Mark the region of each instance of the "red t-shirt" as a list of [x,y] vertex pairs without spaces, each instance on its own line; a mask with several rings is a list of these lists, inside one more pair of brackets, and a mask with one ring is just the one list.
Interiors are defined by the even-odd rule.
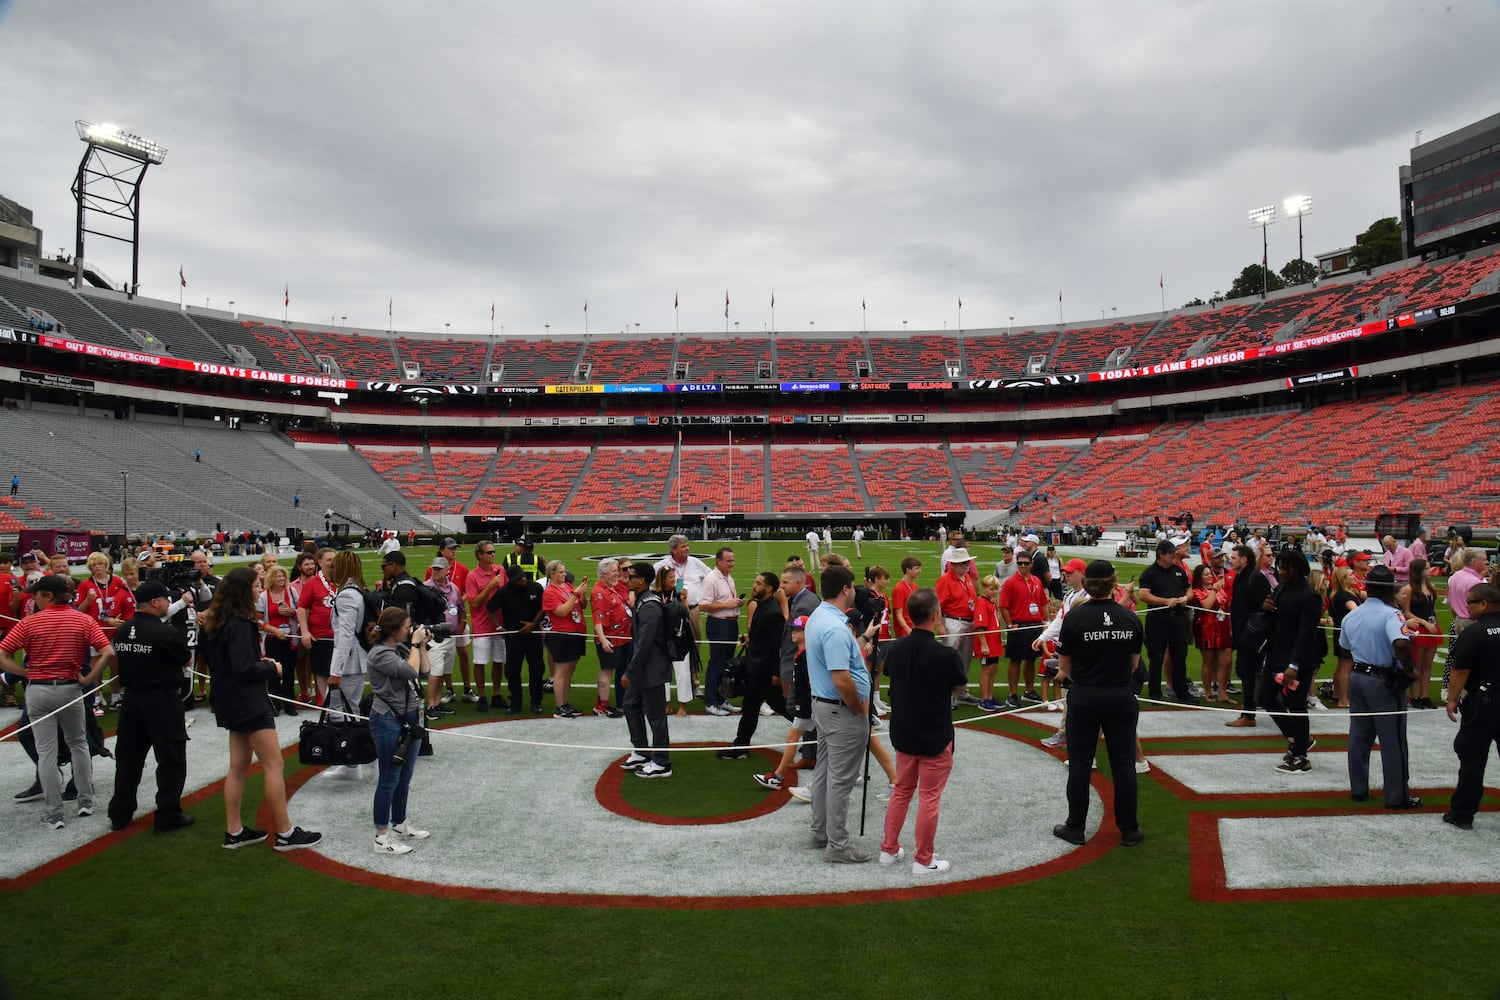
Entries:
[[996,605],[987,597],[982,595],[978,598],[974,619],[974,652],[981,657],[999,657],[1003,649],[1002,637],[999,632],[1000,621]]
[[301,587],[297,607],[308,611],[309,632],[315,640],[333,638],[332,615],[335,594],[320,572],[308,580]]
[[92,651],[109,645],[109,639],[97,620],[66,605],[52,605],[38,613],[27,616],[0,641],[0,651],[10,655],[24,648],[26,652],[26,669],[30,680],[77,680],[85,670]]
[[950,573],[944,573],[938,580],[935,586],[935,591],[940,601],[941,613],[945,618],[973,619],[977,602],[973,582],[968,576],[956,578]]
[[92,599],[84,612],[102,623],[109,619],[126,620],[134,614],[135,600],[129,589],[121,578],[112,575],[102,587],[92,576],[78,583],[74,605],[83,610],[86,601]]
[[620,642],[629,642],[631,638],[631,614],[627,604],[616,589],[608,587],[600,581],[595,583],[592,589],[592,616],[596,631],[602,626],[604,635],[613,643]]
[[1018,573],[1006,579],[1001,589],[999,607],[1006,611],[1012,623],[1031,624],[1042,621],[1047,605],[1045,590],[1040,580],[1035,575],[1025,576]]
[[558,614],[557,609],[573,597],[575,588],[570,584],[549,584],[545,589],[543,597],[543,609],[549,617],[552,631],[561,633],[580,634],[586,632],[582,608],[576,604],[569,613]]
[[911,595],[918,588],[917,584],[909,582],[904,577],[898,581],[893,589],[891,601],[891,608],[893,623],[893,633],[898,639],[908,634],[910,630],[904,627],[895,618],[894,613],[898,608],[905,617],[907,604]]

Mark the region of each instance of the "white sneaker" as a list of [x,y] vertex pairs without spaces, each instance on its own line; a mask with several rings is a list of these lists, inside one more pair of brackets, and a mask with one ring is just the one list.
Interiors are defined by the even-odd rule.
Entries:
[[1046,711],[1051,712],[1057,712],[1062,710],[1062,703],[1058,701],[1048,701],[1045,706]]
[[1441,688],[1441,700],[1445,705],[1448,700],[1449,694],[1449,688],[1445,686]]
[[879,862],[881,865],[888,866],[896,863],[905,857],[904,848],[898,846],[898,850],[893,855],[882,850],[879,855]]
[[392,826],[392,830],[404,837],[415,840],[423,840],[430,837],[430,832],[414,828],[409,821]]
[[886,787],[876,792],[876,799],[880,802],[888,802],[893,794],[894,787],[888,784]]
[[882,716],[889,714],[890,709],[878,696],[873,700],[872,709],[875,715]]
[[721,707],[725,709],[730,714],[738,714],[743,710],[738,706],[736,706],[728,702],[724,702]]
[[670,767],[664,767],[653,761],[650,761],[634,772],[637,777],[650,779],[653,778],[669,778],[673,775]]
[[934,858],[929,866],[914,862],[912,866],[912,874],[916,877],[923,877],[946,873],[949,869],[950,865],[947,860]]
[[802,786],[798,785],[785,788],[793,798],[801,802],[811,804],[812,796],[809,786]]
[[1308,705],[1309,709],[1317,711],[1328,711],[1328,706],[1322,702],[1319,698],[1314,697],[1308,699]]
[[442,705],[448,705],[454,702],[455,698],[454,692],[450,689],[448,689],[441,695],[439,703]]
[[1135,772],[1139,774],[1147,773],[1152,769],[1148,760],[1140,760],[1135,762]]
[[705,710],[707,714],[720,717],[727,716],[731,714],[728,709],[721,705],[708,705]]
[[776,714],[774,709],[773,709],[767,704],[763,703],[760,708],[759,713],[761,717],[770,717]]
[[375,836],[373,852],[382,855],[401,855],[409,853],[414,849],[410,846],[390,839],[389,834]]
[[357,781],[362,777],[360,765],[344,765],[342,766],[331,766],[325,771],[323,776],[326,780],[337,781]]

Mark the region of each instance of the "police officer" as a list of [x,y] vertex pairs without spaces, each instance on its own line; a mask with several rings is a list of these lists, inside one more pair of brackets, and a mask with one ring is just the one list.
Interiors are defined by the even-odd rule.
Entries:
[[117,628],[113,638],[118,657],[117,674],[124,690],[115,751],[117,759],[114,793],[107,808],[113,830],[122,830],[130,824],[137,805],[136,795],[149,747],[157,761],[155,830],[162,833],[192,825],[196,817],[182,811],[181,796],[186,777],[186,731],[184,711],[177,691],[184,667],[191,655],[185,637],[166,620],[172,603],[169,589],[160,581],[150,580],[138,588],[136,614]]
[[1173,673],[1173,688],[1177,701],[1188,704],[1198,704],[1190,689],[1186,662],[1189,634],[1188,603],[1192,600],[1189,577],[1175,558],[1176,547],[1168,538],[1157,542],[1155,562],[1143,570],[1138,581],[1139,595],[1146,605],[1145,647],[1149,665],[1149,697],[1161,700],[1163,663],[1165,656],[1170,655]]
[[1066,728],[1069,772],[1067,784],[1068,820],[1053,827],[1054,836],[1076,845],[1086,843],[1085,824],[1089,803],[1090,775],[1102,729],[1112,772],[1115,820],[1124,846],[1135,846],[1145,839],[1137,821],[1137,780],[1134,764],[1139,707],[1135,691],[1144,631],[1135,611],[1114,602],[1116,572],[1109,560],[1096,560],[1087,567],[1082,584],[1089,601],[1073,606],[1063,618],[1058,643],[1060,675],[1069,680]]
[[[1372,568],[1366,580],[1368,600],[1344,617],[1339,642],[1354,662],[1348,686],[1352,713],[1347,756],[1352,800],[1361,801],[1368,799],[1370,754],[1377,737],[1382,751],[1383,790],[1387,809],[1411,809],[1421,806],[1421,799],[1408,794],[1409,758],[1407,739],[1406,694],[1411,666],[1411,643],[1403,631],[1403,620],[1399,611],[1392,606],[1397,588],[1393,572],[1383,565]],[[1390,712],[1404,713],[1391,715],[1369,714]]]
[[1451,670],[1447,706],[1448,718],[1455,719],[1462,713],[1460,729],[1454,741],[1454,750],[1459,759],[1459,773],[1448,811],[1442,817],[1444,822],[1461,829],[1470,830],[1484,790],[1485,769],[1491,746],[1500,743],[1500,705],[1496,698],[1500,685],[1500,585],[1480,582],[1471,588],[1466,601],[1474,624],[1457,636],[1448,659]]
[[513,550],[505,556],[502,565],[507,569],[513,566],[521,568],[526,577],[528,583],[541,581],[545,578],[544,563],[534,550],[534,543],[523,535],[515,538]]

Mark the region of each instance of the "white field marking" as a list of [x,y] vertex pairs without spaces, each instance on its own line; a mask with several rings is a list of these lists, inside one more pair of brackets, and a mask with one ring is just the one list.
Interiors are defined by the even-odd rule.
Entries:
[[1328,886],[1405,885],[1494,882],[1500,869],[1500,827],[1493,813],[1480,813],[1473,833],[1447,827],[1435,813],[1391,813],[1382,811],[1339,816],[1219,818],[1219,828],[1227,885],[1231,889],[1268,889]]

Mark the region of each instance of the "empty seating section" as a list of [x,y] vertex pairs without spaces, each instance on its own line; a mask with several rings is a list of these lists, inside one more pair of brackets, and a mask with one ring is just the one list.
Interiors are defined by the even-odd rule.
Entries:
[[874,377],[881,379],[923,380],[948,378],[944,365],[945,361],[960,359],[959,345],[955,337],[914,335],[909,338],[868,337]]
[[830,339],[778,337],[776,347],[776,373],[780,380],[848,381],[855,377],[857,360],[868,360],[864,340],[860,338]]
[[126,330],[137,329],[144,331],[163,344],[171,356],[215,363],[223,363],[229,360],[228,355],[206,337],[194,322],[175,310],[145,306],[138,303],[117,300],[98,295],[86,295],[89,301],[100,311]]
[[772,446],[770,458],[774,507],[779,511],[831,512],[868,510],[868,504],[860,494],[847,448],[842,446],[806,447]]
[[1035,355],[1049,355],[1057,337],[1056,331],[1040,331],[1027,329],[1010,334],[985,336],[967,335],[964,342],[966,373],[970,378],[1009,378],[1023,376],[1028,359]]
[[489,362],[490,366],[503,365],[503,383],[514,385],[539,385],[564,383],[573,381],[574,372],[579,362],[582,341],[552,341],[539,337],[523,339],[511,338],[496,341]]
[[380,450],[356,446],[356,450],[378,475],[409,499],[416,503],[426,513],[434,512],[429,509],[426,502],[430,495],[436,479],[422,450]]
[[950,449],[954,462],[958,469],[963,489],[972,508],[984,510],[1010,509],[1027,491],[1013,472],[1008,472],[1015,456],[1015,445],[1011,443],[995,444],[955,444]]
[[553,514],[559,511],[590,454],[586,448],[562,449],[512,447],[502,450],[494,470],[475,500],[469,513],[481,516],[507,514]]
[[470,338],[450,340],[408,338],[402,335],[396,338],[396,352],[401,362],[419,362],[422,371],[421,382],[477,384],[484,381],[484,367],[489,348],[487,340]]
[[48,281],[19,279],[0,274],[0,297],[10,302],[23,315],[19,322],[24,328],[27,308],[35,308],[47,313],[65,328],[58,333],[89,342],[136,351],[144,350],[138,343],[93,310],[70,289]]
[[761,446],[747,448],[737,447],[731,450],[726,447],[684,447],[680,452],[677,482],[669,484],[666,509],[698,510],[708,509],[718,512],[761,512],[765,510],[765,453]]
[[345,377],[380,381],[400,381],[391,341],[385,338],[293,328],[292,332],[311,356],[326,355],[332,357],[338,364]]
[[1268,344],[1285,325],[1300,318],[1309,319],[1327,310],[1335,308],[1349,293],[1350,286],[1335,286],[1266,302],[1244,318],[1243,322],[1228,336],[1221,337],[1211,346],[1214,351],[1226,350]]
[[1440,264],[1433,268],[1438,278],[1411,295],[1404,305],[1405,309],[1421,309],[1458,301],[1468,297],[1476,284],[1488,278],[1500,268],[1500,250],[1484,253],[1478,253],[1462,260]]
[[685,337],[678,344],[677,362],[690,362],[689,381],[699,382],[756,380],[758,363],[769,364],[772,358],[769,339],[728,338],[720,339]]
[[670,381],[670,365],[674,346],[671,338],[648,338],[650,339],[610,341],[596,339],[587,345],[582,360],[590,365],[588,383],[657,383]]
[[[1056,372],[1075,373],[1097,371],[1101,369],[1111,353],[1119,347],[1133,347],[1140,343],[1156,323],[1148,322],[1132,324],[1114,324],[1104,327],[1065,331],[1058,345],[1056,356],[1052,359],[1051,368]],[[1126,364],[1131,363],[1127,356]]]
[[209,317],[199,317],[198,321],[224,345],[239,344],[255,356],[259,367],[264,370],[294,373],[317,373],[318,369],[313,359],[302,347],[287,329],[251,320],[236,323]]
[[862,476],[875,511],[908,511],[952,508],[959,505],[946,455],[939,447],[922,446],[902,448],[856,449]]
[[1254,307],[1254,303],[1237,303],[1198,313],[1181,313],[1171,316],[1146,339],[1137,355],[1130,359],[1130,365],[1178,360],[1185,358],[1189,349],[1205,336],[1220,336],[1230,332]]
[[437,477],[430,500],[424,499],[423,508],[434,513],[459,514],[464,513],[477,486],[486,476],[495,456],[492,450],[477,451],[435,448],[430,451],[430,458]]
[[563,514],[576,515],[593,515],[614,514],[631,515],[654,514],[660,510],[664,490],[667,484],[673,453],[670,447],[648,448],[620,448],[602,447],[597,449],[573,496]]

